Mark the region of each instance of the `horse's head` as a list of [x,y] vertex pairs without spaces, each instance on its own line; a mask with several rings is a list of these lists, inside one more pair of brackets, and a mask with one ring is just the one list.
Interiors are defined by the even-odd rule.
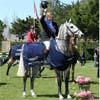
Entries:
[[80,30],[79,29],[77,26],[70,22],[72,21],[70,19],[68,23],[66,20],[66,23],[64,23],[66,27],[67,34],[71,36],[75,36],[80,37],[83,35],[82,31]]
[[83,34],[79,29],[77,26],[70,22],[72,21],[70,19],[68,23],[67,20],[65,23],[60,26],[57,38],[62,39],[64,39],[65,40],[67,36],[72,36],[70,37],[76,36],[77,37],[81,37]]

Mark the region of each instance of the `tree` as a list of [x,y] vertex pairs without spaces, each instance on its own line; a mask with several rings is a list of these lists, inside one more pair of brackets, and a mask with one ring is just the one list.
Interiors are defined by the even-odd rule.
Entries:
[[90,15],[91,15],[89,19],[90,19],[89,22],[90,22],[88,26],[89,33],[91,33],[92,38],[100,39],[99,38],[99,0],[90,0],[89,5],[89,9]]
[[72,5],[74,7],[70,10],[69,14],[71,17],[74,23],[84,32],[85,36],[85,38],[89,38],[96,39],[94,38],[98,39],[99,37],[99,11],[98,7],[99,9],[99,4],[98,0],[88,0],[87,2],[87,0],[83,2],[83,0],[79,2],[78,0],[77,3]]
[[[27,19],[22,19],[18,18],[15,22],[12,23],[11,33],[14,34],[21,36],[22,34],[29,30],[30,26],[34,24],[35,24],[36,31],[36,32],[40,33],[40,30],[38,26],[39,26],[39,24],[36,18],[35,20],[31,17],[31,16],[27,17],[25,18]],[[33,22],[35,21],[35,23]]]
[[20,35],[27,31],[29,28],[31,24],[32,26],[33,22],[33,17],[32,19],[29,15],[29,17],[26,17],[26,20],[18,18],[17,20],[12,23],[10,24],[12,24],[11,33],[14,34]]
[[55,21],[59,24],[57,25],[60,25],[65,22],[65,21],[70,19],[68,13],[69,15],[69,11],[73,8],[71,7],[73,6],[62,3],[58,0],[56,0],[54,8],[54,17]]
[[5,27],[7,26],[3,23],[4,22],[0,20],[0,42],[3,38],[3,37],[2,33],[4,28]]
[[82,32],[84,33],[86,38],[91,38],[95,39],[94,38],[98,39],[99,37],[99,0],[83,0],[79,1],[79,0],[75,3],[73,1],[71,5],[64,4],[59,1],[61,0],[56,0],[54,10],[55,17],[54,18],[55,20],[59,25],[63,23],[67,20],[71,18],[73,23],[77,25]]

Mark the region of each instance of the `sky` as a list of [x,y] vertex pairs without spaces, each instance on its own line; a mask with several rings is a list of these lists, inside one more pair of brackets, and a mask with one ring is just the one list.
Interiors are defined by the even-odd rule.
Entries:
[[[5,21],[9,22],[7,23],[13,22],[14,19],[19,18],[24,19],[28,16],[30,16],[34,17],[34,9],[33,11],[34,7],[33,5],[34,1],[34,0],[0,0],[0,20]],[[38,8],[40,8],[40,4],[41,0],[35,0],[36,6],[38,11],[38,16],[39,14],[40,9]],[[78,0],[60,0],[62,2],[67,4],[71,4],[72,1],[74,2]]]

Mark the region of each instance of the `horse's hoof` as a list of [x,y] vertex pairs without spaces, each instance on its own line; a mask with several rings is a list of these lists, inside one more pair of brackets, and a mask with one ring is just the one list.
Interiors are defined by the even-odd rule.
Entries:
[[61,95],[60,94],[59,100],[63,100],[65,98]]
[[23,97],[26,97],[26,92],[23,92]]
[[31,93],[31,96],[35,98],[37,97],[36,94]]
[[38,97],[36,95],[32,90],[31,92],[31,96],[35,98]]
[[68,93],[67,98],[67,100],[72,100],[72,98]]

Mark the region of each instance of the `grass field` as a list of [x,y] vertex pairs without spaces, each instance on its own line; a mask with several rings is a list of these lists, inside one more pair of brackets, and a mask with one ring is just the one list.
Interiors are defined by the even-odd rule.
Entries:
[[[10,77],[8,77],[5,75],[7,67],[7,65],[6,65],[2,67],[0,67],[0,100],[58,100],[57,91],[57,84],[55,80],[56,78],[55,79],[55,74],[53,70],[50,70],[46,68],[42,74],[42,77],[40,78],[36,78],[35,83],[35,85],[34,90],[37,95],[37,98],[34,98],[30,96],[30,88],[29,79],[27,82],[27,94],[26,98],[23,98],[22,93],[23,87],[23,83],[22,78],[18,78],[16,75],[17,69],[18,67],[17,66],[13,67],[12,68],[10,71]],[[92,81],[91,86],[90,90],[91,88],[92,93],[94,96],[95,100],[99,100],[99,81],[97,77],[96,78],[96,73],[97,69],[98,68],[94,67],[93,61],[87,61],[86,65],[83,67],[79,66],[81,65],[79,64],[76,65],[75,73],[75,77],[79,75],[82,75],[91,77]],[[73,96],[74,92],[78,92],[79,89],[78,88],[77,84],[71,82],[69,83],[70,85],[70,92]],[[64,83],[63,85],[63,94],[64,92]],[[71,100],[75,100],[74,98]]]

